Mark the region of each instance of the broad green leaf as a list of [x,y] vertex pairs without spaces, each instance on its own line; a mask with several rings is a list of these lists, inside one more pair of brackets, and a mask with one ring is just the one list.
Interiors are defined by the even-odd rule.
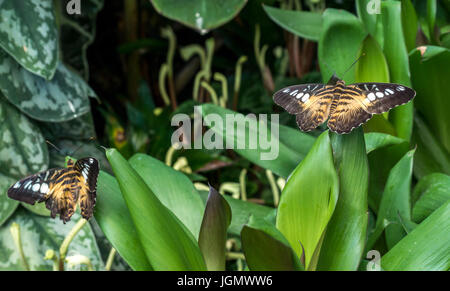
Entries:
[[64,139],[87,140],[92,137],[96,136],[92,114],[91,112],[88,112],[74,119],[64,122],[45,122],[39,123],[41,130],[46,138],[52,141],[59,139]]
[[253,271],[270,271],[303,270],[303,267],[299,259],[294,252],[287,240],[279,230],[272,224],[263,219],[251,216],[248,224],[243,227],[241,234],[242,246],[249,269]]
[[375,39],[369,34],[364,40],[361,47],[360,52],[361,57],[356,64],[355,75],[356,82],[376,82],[389,83],[389,69],[385,58],[383,52],[381,48]]
[[292,33],[299,36],[309,40],[318,41],[322,30],[322,15],[318,13],[314,12],[304,11],[297,11],[285,10],[268,6],[263,4],[263,7],[268,16],[276,23],[283,28]]
[[[400,84],[411,87],[410,75],[407,49],[405,44],[405,40],[402,28],[401,3],[396,1],[381,2],[381,17],[383,22],[384,36],[384,54],[389,66],[390,82]],[[409,141],[411,137],[413,124],[413,103],[409,101],[409,103],[402,105],[391,110],[389,114],[389,120],[394,126],[397,136]]]
[[405,38],[405,42],[408,53],[409,52],[416,47],[416,38],[418,30],[418,21],[416,12],[414,7],[410,0],[401,0],[401,11],[402,23],[403,33]]
[[147,185],[141,177],[116,149],[107,149],[106,155],[111,165],[132,218],[137,230],[139,238],[143,246],[149,262],[154,270],[205,270],[206,268],[202,255],[195,238],[179,219],[164,205]]
[[58,63],[58,43],[57,30],[55,20],[53,13],[53,0],[22,0],[20,1],[0,1],[0,46],[22,66],[33,73],[49,80],[53,77]]
[[437,1],[435,0],[427,0],[427,13],[426,17],[428,26],[428,33],[430,37],[430,41],[434,44],[436,43],[435,30],[436,19],[437,5]]
[[[31,270],[53,270],[52,261],[44,260],[44,257],[47,250],[52,249],[57,253],[64,239],[76,223],[82,217],[76,212],[68,223],[64,224],[58,219],[53,219],[46,217],[39,216],[23,209],[20,207],[0,229],[0,270],[25,270],[25,269],[18,251],[11,235],[10,230],[12,223],[17,223],[20,228],[20,232],[24,255]],[[87,222],[74,238],[69,247],[66,257],[77,255],[83,255],[90,259],[93,266],[94,270],[104,270],[104,265],[99,252],[95,237],[89,224]],[[79,270],[81,266],[77,266],[71,269],[66,266],[65,270]]]
[[368,154],[373,151],[379,148],[385,147],[387,146],[399,144],[405,142],[404,140],[394,136],[388,134],[373,132],[371,132],[364,135],[366,147],[366,153]]
[[129,211],[120,191],[119,185],[116,179],[107,173],[100,171],[97,184],[97,200],[94,212],[95,219],[110,242],[124,260],[135,270],[153,270],[147,259],[144,249],[139,239],[137,231],[132,219]]
[[381,259],[381,265],[384,270],[400,270],[404,271],[413,270],[440,270],[444,271],[449,270],[450,266],[450,209],[450,199],[445,204],[435,211],[397,244],[386,254]]
[[[381,201],[374,233],[369,238],[367,249],[371,247],[377,239],[376,235],[384,228],[387,246],[390,249],[405,236],[405,232],[400,222],[400,217],[411,221],[410,204],[410,190],[413,164],[414,150],[411,150],[394,166],[390,172]],[[387,226],[385,225],[391,223]]]
[[[262,219],[270,215],[276,209],[261,205],[250,202],[237,199],[227,195],[222,195],[227,202],[231,208],[232,214],[232,218],[231,223],[228,229],[229,233],[236,235],[240,235],[243,226],[248,222],[250,217],[253,216],[258,219]],[[200,195],[205,202],[209,192],[200,191]]]
[[413,140],[417,147],[416,160],[414,166],[414,173],[416,177],[420,179],[422,177],[435,172],[441,172],[450,175],[450,155],[444,147],[433,134],[430,129],[420,117],[417,114],[414,118],[414,125]]
[[226,23],[236,16],[246,3],[246,0],[221,0],[217,1],[201,0],[193,0],[189,1],[177,0],[150,0],[156,11],[164,16],[188,26],[197,30],[203,34],[209,30],[220,26]]
[[227,229],[231,222],[232,215],[230,207],[224,198],[211,185],[206,205],[198,241],[200,249],[202,252],[208,271],[225,271],[226,262],[225,257],[226,247]]
[[150,156],[142,154],[136,154],[128,160],[130,164],[162,204],[168,208],[189,229],[193,236],[197,239],[199,234],[205,207],[201,198],[190,180],[182,173],[175,170],[156,159]]
[[332,134],[332,140],[333,150],[336,167],[339,177],[339,197],[333,215],[328,224],[322,245],[318,265],[318,269],[323,270],[357,270],[359,264],[361,259],[365,244],[368,219],[367,211],[368,207],[367,197],[368,193],[369,170],[363,131],[361,127],[346,135]]
[[427,217],[434,211],[441,206],[450,199],[450,176],[439,173],[435,173],[426,176],[419,180],[418,184],[415,187],[413,193],[412,198],[414,205],[412,211],[412,220],[417,223],[419,223]]
[[339,184],[338,177],[333,162],[332,150],[327,130],[317,138],[315,143],[305,158],[296,168],[288,180],[283,190],[278,208],[278,212],[276,222],[276,226],[287,239],[294,250],[298,257],[301,257],[304,249],[305,265],[305,269],[315,269],[317,250],[319,250],[322,237],[335,208],[339,192]]
[[4,96],[13,104],[18,107],[21,111],[34,119],[49,122],[58,122],[70,120],[88,112],[90,108],[88,97],[96,95],[85,81],[76,74],[60,63],[52,80],[48,81],[31,73],[24,69],[10,57],[0,51],[0,89]]
[[[250,161],[283,177],[287,177],[295,167],[297,163],[303,159],[314,141],[313,137],[292,128],[281,125],[274,122],[252,119],[239,113],[210,104],[205,104],[201,107],[203,118],[211,119],[210,131],[220,138],[224,137],[223,148],[229,143],[234,145],[233,150]],[[230,125],[227,130],[226,121],[227,119],[231,121],[236,120],[237,125],[233,129]],[[244,148],[238,144],[245,142]],[[214,122],[214,120],[219,120],[222,122]],[[254,149],[251,148],[254,141]]]
[[442,47],[426,46],[422,56],[420,50],[414,50],[410,56],[412,82],[417,93],[417,97],[415,98],[416,108],[423,115],[428,124],[433,126],[429,128],[444,146],[448,153],[450,153],[450,118],[446,111],[450,106],[450,100],[447,93],[448,87],[448,76],[450,76],[450,50]]
[[16,209],[19,204],[19,202],[11,199],[7,196],[7,191],[11,185],[13,185],[16,181],[16,180],[2,174],[0,174],[0,228],[6,220],[11,216]]
[[355,83],[355,67],[351,68],[343,77],[344,72],[348,69],[357,58],[362,42],[367,35],[361,21],[354,15],[346,11],[328,8],[323,15],[323,30],[319,41],[318,52],[319,60],[323,81],[327,82],[335,71],[337,76],[343,78],[348,83]]

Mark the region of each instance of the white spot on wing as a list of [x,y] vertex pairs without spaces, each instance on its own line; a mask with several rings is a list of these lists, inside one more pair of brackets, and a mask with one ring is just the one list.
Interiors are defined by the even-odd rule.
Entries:
[[393,94],[394,92],[394,91],[388,88],[386,89],[385,90],[386,94]]
[[376,92],[376,96],[379,98],[381,98],[385,95],[381,92]]
[[406,89],[402,86],[399,86],[395,89],[398,91],[403,91]]
[[307,92],[302,98],[302,102],[306,102],[309,98],[310,96]]
[[21,184],[19,183],[21,182],[16,182],[13,187],[14,188],[19,188]]
[[290,93],[291,96],[295,96],[297,94],[298,90],[296,90]]
[[36,192],[40,189],[40,185],[41,184],[37,183],[33,185],[32,190],[32,191]]
[[367,96],[367,97],[370,101],[374,101],[376,98],[375,94],[373,93],[369,93]]
[[49,188],[47,183],[42,183],[41,187],[40,188],[40,192],[44,194],[46,194]]
[[287,93],[291,90],[288,89],[286,89],[282,91],[284,92],[282,93]]

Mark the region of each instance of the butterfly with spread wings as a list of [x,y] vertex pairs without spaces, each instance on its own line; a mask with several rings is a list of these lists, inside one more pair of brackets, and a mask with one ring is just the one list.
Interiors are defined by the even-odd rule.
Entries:
[[79,203],[80,206],[82,218],[89,219],[93,214],[93,210],[96,200],[96,187],[99,170],[99,162],[94,158],[88,157],[79,160],[74,163],[70,158],[67,164],[67,168],[55,168],[32,175],[17,182],[9,188],[7,193],[9,198],[34,205],[37,202],[45,202],[46,208],[51,211],[51,217],[55,218],[58,213],[61,219],[65,223],[69,221]]
[[345,82],[333,75],[328,84],[308,84],[296,85],[284,88],[274,94],[274,102],[285,109],[290,114],[296,115],[296,121],[299,127],[303,131],[311,131],[328,119],[328,126],[330,130],[339,134],[345,134],[351,132],[354,128],[358,127],[367,121],[375,114],[379,114],[387,111],[397,106],[407,103],[415,97],[416,92],[412,89],[402,85],[389,83],[358,83],[350,85],[345,85]]

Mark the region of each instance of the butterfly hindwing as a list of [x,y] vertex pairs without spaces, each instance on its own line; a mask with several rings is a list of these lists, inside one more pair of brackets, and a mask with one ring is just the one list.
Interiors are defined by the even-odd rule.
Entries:
[[8,189],[8,196],[13,199],[34,205],[37,202],[45,202],[46,208],[50,210],[52,219],[59,213],[60,218],[64,223],[70,220],[79,202],[82,216],[87,220],[92,216],[96,198],[96,186],[99,169],[98,161],[93,158],[86,158],[78,160],[75,164],[70,159],[67,168],[56,168],[33,175],[32,175],[17,182]]
[[370,113],[379,114],[387,111],[397,106],[407,103],[415,97],[416,92],[412,89],[402,85],[389,83],[358,83],[347,86],[348,88],[352,88],[356,90],[359,90],[364,97],[363,102],[366,106],[366,110]]
[[299,127],[304,131],[309,131],[315,128],[324,122],[328,117],[330,107],[333,96],[332,85],[314,84],[304,84],[302,85],[297,85],[288,87],[278,91],[274,95],[274,99],[275,103],[284,108],[288,113],[296,115],[296,120]]
[[93,158],[86,158],[76,161],[75,168],[79,173],[77,177],[78,181],[74,190],[78,193],[79,197],[79,201],[81,212],[83,218],[88,219],[93,215],[93,209],[95,205],[96,201],[96,191],[97,179],[99,171],[99,165],[97,160]]

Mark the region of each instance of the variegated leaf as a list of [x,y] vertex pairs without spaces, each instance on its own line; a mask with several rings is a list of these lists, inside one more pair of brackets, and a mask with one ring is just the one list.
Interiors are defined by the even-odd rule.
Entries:
[[[58,219],[53,219],[36,215],[20,208],[14,214],[0,229],[0,270],[23,270],[25,269],[21,258],[10,232],[11,225],[15,222],[20,226],[21,241],[25,258],[31,270],[53,270],[53,261],[43,260],[47,250],[52,249],[57,253],[63,240],[76,223],[81,218],[80,214],[75,213],[70,221],[65,224]],[[83,255],[90,259],[94,270],[104,270],[104,265],[95,238],[95,237],[88,222],[74,238],[69,247],[66,257],[77,255]],[[79,270],[81,266],[76,266],[72,268],[66,267],[66,270]]]
[[58,43],[57,30],[55,20],[53,13],[53,0],[22,0],[18,1],[4,0],[0,0],[0,47],[10,54],[13,58],[25,68],[31,72],[47,79],[51,79],[55,72],[58,60]]
[[4,53],[0,52],[0,89],[7,99],[27,115],[37,120],[49,122],[57,122],[68,121],[88,112],[90,108],[88,97],[96,95],[85,81],[76,74],[60,63],[52,80],[48,81],[25,70],[16,62],[10,57]]
[[15,184],[15,179],[0,174],[0,228],[6,220],[10,217],[17,207],[19,203],[19,202],[11,199],[7,197],[7,190],[14,182]]

